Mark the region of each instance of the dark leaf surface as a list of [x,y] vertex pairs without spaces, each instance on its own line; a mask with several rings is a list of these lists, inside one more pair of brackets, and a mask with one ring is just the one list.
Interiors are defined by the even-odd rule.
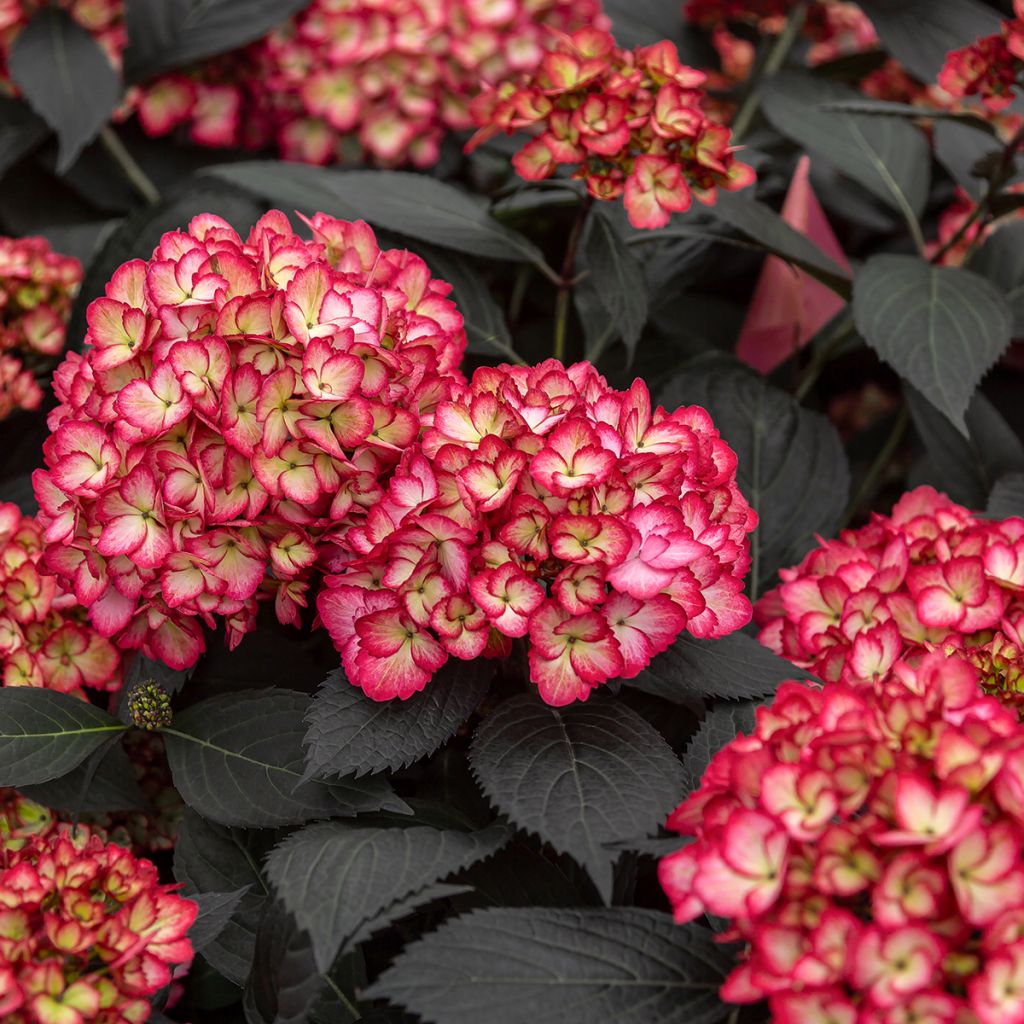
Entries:
[[1024,223],[1010,223],[999,227],[984,243],[971,262],[970,268],[991,282],[1002,292],[1012,311],[1015,337],[1024,339]]
[[201,952],[220,936],[238,910],[249,890],[249,886],[229,892],[216,892],[198,893],[188,897],[195,901],[199,908],[198,914],[189,931],[189,938],[196,953]]
[[432,178],[406,171],[340,171],[302,165],[257,161],[209,167],[203,172],[279,203],[292,204],[305,214],[321,211],[348,219],[364,219],[374,225],[456,251],[495,259],[540,261],[541,252],[523,236],[503,226],[491,216],[482,199]]
[[[311,825],[288,838],[267,859],[267,874],[277,893],[300,926],[310,933],[319,970],[326,971],[341,951],[368,933],[368,928],[384,911],[495,852],[508,838],[508,829],[496,826],[474,834],[421,827],[399,828],[359,828],[336,822]],[[428,892],[426,902],[436,896]]]
[[749,736],[755,725],[757,707],[761,705],[756,700],[719,705],[711,709],[688,745],[683,758],[685,787],[684,792],[688,794],[697,789],[706,770],[715,754],[735,738],[739,732]]
[[854,91],[825,79],[798,72],[786,71],[770,78],[764,87],[763,106],[766,116],[780,132],[799,144],[833,162],[837,168],[896,210],[920,215],[928,195],[930,172],[930,156],[926,137],[920,129],[900,118],[844,114],[822,109],[822,105],[857,98]]
[[759,525],[751,537],[751,586],[754,596],[774,580],[778,568],[795,563],[813,543],[815,535],[831,536],[847,503],[849,487],[849,468],[838,433],[825,417],[802,408],[792,397],[751,372],[731,364],[715,364],[685,370],[658,395],[658,402],[668,408],[691,404],[703,405],[713,416],[716,427],[738,455],[737,478],[741,491],[759,515]]
[[585,867],[605,900],[610,899],[613,863],[618,857],[604,845],[654,832],[678,798],[681,768],[678,760],[661,735],[640,716],[612,698],[597,694],[586,702],[559,709],[547,706],[528,694],[507,700],[482,722],[474,738],[470,756],[473,772],[489,800],[517,826],[535,834]]
[[307,774],[311,777],[363,775],[406,766],[428,755],[449,740],[474,711],[485,694],[494,671],[494,663],[481,659],[471,662],[451,658],[423,691],[404,701],[375,702],[345,678],[341,669],[328,676],[311,702],[306,717]]
[[1001,415],[979,390],[972,399],[965,417],[967,436],[954,427],[951,422],[918,392],[908,386],[905,393],[915,428],[924,446],[927,456],[924,472],[916,479],[929,483],[948,494],[954,500],[973,509],[983,509],[996,481],[1013,471],[1024,471],[1024,445]]
[[467,336],[467,351],[508,359],[513,352],[511,335],[503,313],[486,282],[469,260],[442,249],[421,243],[416,248],[417,254],[424,258],[435,277],[453,285],[451,296],[463,317]]
[[1024,473],[1013,473],[1006,476],[997,481],[991,492],[986,510],[988,515],[997,518],[1005,518],[1013,516],[1019,516],[1024,517]]
[[0,687],[0,785],[17,787],[43,783],[66,776],[111,738],[124,731],[125,727],[110,715],[89,703],[59,692],[31,687]]
[[877,354],[967,435],[965,413],[979,381],[1008,346],[1012,332],[1012,316],[1006,300],[993,285],[980,276],[960,268],[936,267],[914,256],[880,255],[871,258],[855,278],[853,309],[858,331]]
[[594,1024],[614,1021],[618,1024],[711,1024],[728,1016],[731,1008],[719,1000],[717,990],[732,966],[732,956],[712,941],[709,933],[694,925],[676,926],[668,915],[633,908],[599,909],[493,909],[477,911],[448,923],[407,949],[367,992],[370,997],[383,997],[418,1014],[428,1024],[523,1024]]
[[686,703],[695,696],[725,698],[738,700],[764,696],[774,692],[782,680],[807,678],[808,674],[775,654],[746,634],[737,632],[719,639],[705,640],[682,634],[669,649],[656,656],[644,671],[626,684],[672,701]]
[[[317,1019],[315,1010],[327,994],[327,982],[315,966],[310,937],[298,927],[294,919],[278,901],[267,901],[258,926],[252,970],[245,988],[244,1003],[247,1021],[251,1024],[306,1024]],[[334,1018],[335,1022],[355,1020],[359,1017]]]
[[886,50],[916,77],[925,82],[933,81],[938,75],[949,51],[963,47],[977,38],[999,32],[999,17],[992,8],[973,0],[865,0],[860,5],[871,20]]
[[348,780],[330,784],[303,780],[303,717],[310,701],[306,695],[286,690],[264,690],[212,698],[185,709],[163,733],[174,782],[186,804],[213,821],[229,826],[266,827],[300,823],[315,817],[340,816],[384,808],[401,811],[405,806],[393,793],[384,778]]
[[[28,797],[48,807],[68,812],[101,813],[116,811],[138,810],[145,805],[131,762],[120,742],[112,745],[94,771],[91,762],[91,757],[63,776],[38,785],[19,785],[18,789]],[[92,757],[96,756],[102,748],[97,748]]]
[[630,355],[635,351],[648,316],[648,301],[646,280],[642,267],[617,230],[611,218],[598,208],[591,212],[582,252],[582,262],[578,268],[589,272],[591,279],[590,283]]
[[4,174],[12,166],[46,137],[48,132],[47,124],[33,112],[24,101],[10,97],[0,97],[0,174]]
[[135,78],[151,77],[158,73],[235,49],[255,40],[309,5],[310,0],[128,0],[126,14],[129,45],[125,55],[126,73]]
[[260,871],[260,862],[273,841],[273,833],[255,833],[222,827],[206,821],[194,812],[187,810],[180,829],[174,852],[174,876],[184,887],[185,895],[234,893],[240,891],[244,893],[229,919],[216,936],[206,944],[202,954],[220,973],[237,985],[244,984],[252,962],[257,928],[269,891]]
[[18,34],[11,48],[8,65],[10,75],[30,105],[57,134],[60,151],[57,167],[58,172],[66,171],[72,165],[84,146],[93,140],[112,114],[121,96],[119,77],[94,38],[65,11],[56,7],[46,6],[36,13],[27,27]]
[[851,282],[847,273],[803,234],[794,229],[766,204],[740,194],[722,192],[709,212],[763,247],[767,251],[791,263],[827,285],[847,299],[851,291]]

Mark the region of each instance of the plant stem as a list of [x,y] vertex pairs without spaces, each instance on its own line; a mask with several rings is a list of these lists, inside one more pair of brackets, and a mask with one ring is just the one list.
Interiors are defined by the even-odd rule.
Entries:
[[839,529],[844,529],[850,525],[858,509],[865,503],[874,497],[884,473],[903,438],[909,425],[910,417],[908,405],[903,402],[889,435],[873,461],[854,496],[845,510]]
[[[1002,187],[1010,177],[1013,163],[1017,152],[1024,144],[1024,126],[1021,127],[1004,147],[999,164],[992,176],[985,194],[968,217],[953,236],[937,250],[930,260],[934,264],[938,264],[947,253],[963,240],[971,228],[989,214],[992,202],[998,195]],[[971,243],[970,247],[971,251],[983,234],[983,228]]]
[[806,3],[799,3],[791,11],[784,27],[775,40],[763,64],[751,82],[732,124],[732,141],[735,145],[746,135],[760,107],[761,88],[765,80],[780,70],[785,62],[803,26],[806,16]]
[[157,204],[160,200],[160,193],[152,181],[124,145],[108,123],[101,131],[99,137],[107,151],[119,166],[125,177],[140,196],[149,204]]
[[593,197],[588,194],[580,205],[577,216],[569,235],[563,262],[555,309],[554,347],[553,352],[554,358],[564,362],[566,353],[566,344],[570,304],[573,284],[573,274],[577,252],[587,218],[593,204]]

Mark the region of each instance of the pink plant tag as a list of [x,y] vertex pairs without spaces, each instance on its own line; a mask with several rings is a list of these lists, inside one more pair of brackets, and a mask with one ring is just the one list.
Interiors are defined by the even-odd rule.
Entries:
[[[814,278],[777,257],[769,256],[765,261],[736,349],[738,358],[763,374],[769,373],[807,343],[845,304],[843,299]],[[789,225],[807,237],[842,268],[849,270],[849,264],[812,188],[809,179],[810,160],[805,154],[798,163],[782,211],[782,217]]]

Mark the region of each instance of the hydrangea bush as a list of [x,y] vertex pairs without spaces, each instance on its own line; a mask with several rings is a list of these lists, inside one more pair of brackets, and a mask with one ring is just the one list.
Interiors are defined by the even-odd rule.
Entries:
[[1010,0],[671,0],[0,0],[0,596],[0,1019],[38,1024],[1024,1024],[1024,485],[1021,8]]

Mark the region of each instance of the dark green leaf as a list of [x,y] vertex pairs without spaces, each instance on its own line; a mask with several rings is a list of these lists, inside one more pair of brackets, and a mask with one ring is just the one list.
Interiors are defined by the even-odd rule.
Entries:
[[971,269],[993,283],[1003,294],[1010,306],[1013,316],[1015,337],[1024,337],[1024,223],[1017,222],[1004,225],[993,232],[970,263]]
[[717,990],[734,965],[730,953],[713,942],[709,933],[695,925],[676,926],[668,915],[635,908],[596,909],[496,908],[477,911],[447,923],[408,948],[366,993],[369,998],[385,998],[419,1015],[428,1024],[551,1024],[712,1024],[727,1017],[732,1008],[719,999]]
[[263,212],[260,204],[252,198],[211,181],[193,187],[187,192],[141,210],[124,220],[108,237],[88,267],[68,327],[69,348],[80,349],[87,329],[86,310],[90,302],[103,295],[105,286],[119,266],[133,258],[150,259],[163,234],[169,231],[185,229],[192,218],[203,212],[212,212],[225,218],[243,237]]
[[47,125],[22,101],[11,97],[0,97],[0,175],[2,175],[44,139],[48,133]]
[[966,435],[965,412],[978,383],[1011,342],[1012,317],[1005,299],[989,281],[964,269],[936,267],[917,257],[884,254],[870,258],[855,279],[853,309],[858,331],[875,351]]
[[31,106],[57,134],[60,152],[57,166],[58,174],[70,167],[86,144],[93,140],[112,114],[121,96],[121,86],[116,72],[96,40],[63,9],[47,6],[38,11],[27,26],[17,36],[11,48],[8,63],[10,76]]
[[905,117],[913,119],[944,120],[957,121],[968,127],[985,134],[991,139],[997,137],[995,127],[975,113],[967,111],[923,107],[913,104],[859,97],[859,98],[826,103],[821,105],[822,110],[842,113]]
[[914,424],[927,452],[927,470],[917,481],[929,483],[948,494],[954,500],[973,509],[983,509],[995,482],[1009,472],[1024,471],[1024,446],[1000,414],[979,390],[972,399],[965,417],[967,436],[963,434],[941,413],[917,391],[908,386],[905,393]]
[[699,787],[703,775],[715,754],[735,738],[738,733],[750,734],[756,723],[756,710],[760,703],[752,700],[716,706],[709,711],[687,747],[683,758],[685,787],[684,792],[691,793]]
[[812,678],[809,674],[776,655],[746,634],[737,632],[717,640],[704,640],[682,634],[669,649],[656,656],[639,676],[629,681],[629,685],[672,701],[685,703],[694,696],[736,699],[756,698],[774,693],[780,682],[788,679]]
[[769,252],[791,263],[825,284],[844,298],[850,298],[851,282],[847,273],[803,234],[795,230],[767,205],[739,194],[722,192],[710,213],[757,243]]
[[204,957],[222,974],[237,985],[244,984],[252,962],[257,928],[269,891],[258,866],[275,837],[271,832],[254,833],[222,827],[206,821],[193,811],[186,811],[174,848],[174,877],[183,884],[185,895],[232,892],[242,890],[245,894],[221,931],[203,950]]
[[421,827],[399,828],[359,828],[336,822],[312,825],[290,836],[267,859],[267,874],[282,902],[312,939],[316,963],[325,972],[341,952],[368,936],[371,924],[394,905],[409,899],[441,880],[494,853],[508,839],[508,830],[498,826],[474,834]]
[[[67,812],[88,814],[135,810],[145,807],[145,799],[140,791],[130,759],[120,743],[115,743],[103,756],[91,779],[87,775],[92,770],[88,759],[63,776],[38,785],[22,785],[18,787],[25,796],[48,807]],[[92,756],[96,756],[102,748],[98,748]]]
[[823,105],[857,98],[855,91],[823,78],[805,73],[785,71],[771,78],[764,85],[763,108],[767,117],[781,133],[832,162],[842,173],[855,180],[893,208],[905,214],[920,215],[928,196],[930,171],[930,154],[926,135],[915,126],[900,118],[842,114],[823,109]]
[[949,51],[965,46],[979,37],[999,32],[999,17],[991,8],[973,0],[862,0],[859,5],[871,20],[886,50],[916,77],[925,82],[935,81]]
[[66,776],[111,738],[124,731],[126,727],[97,707],[84,701],[56,691],[26,687],[0,687],[0,786],[19,787],[43,783]]
[[374,225],[460,252],[496,259],[542,262],[540,250],[523,236],[503,226],[491,216],[484,201],[453,186],[423,175],[404,171],[339,171],[305,165],[258,161],[208,167],[202,172],[275,202],[294,205],[307,214],[320,211],[348,219],[362,218]]
[[254,959],[244,996],[246,1019],[252,1024],[348,1024],[359,1020],[360,1016],[350,1001],[339,993],[339,989],[328,986],[326,978],[316,969],[310,937],[298,927],[294,919],[278,901],[268,901],[258,927]]
[[199,912],[189,931],[189,938],[196,953],[201,952],[220,936],[238,910],[249,890],[247,886],[230,892],[215,892],[199,893],[189,897],[199,906]]
[[279,689],[211,697],[176,715],[172,726],[162,730],[174,782],[186,804],[210,820],[230,826],[265,827],[300,823],[315,817],[343,816],[384,808],[402,811],[405,807],[382,778],[347,780],[331,784],[303,780],[303,718],[310,700],[305,694]]
[[986,511],[989,516],[997,518],[1005,518],[1015,516],[1024,517],[1024,473],[1011,473],[998,480],[992,490]]
[[483,278],[467,260],[444,250],[421,244],[415,251],[426,261],[434,276],[453,285],[451,296],[463,317],[467,336],[467,351],[486,355],[499,356],[504,360],[514,356],[512,338],[503,313]]
[[126,19],[129,45],[125,55],[125,72],[134,79],[150,78],[160,72],[179,67],[241,47],[255,40],[309,5],[310,0],[127,0]]
[[645,276],[639,263],[617,231],[613,222],[601,209],[594,209],[591,213],[582,251],[582,258],[577,269],[589,272],[591,284],[631,357],[647,320],[648,304]]
[[501,705],[479,726],[469,754],[473,772],[489,800],[516,825],[535,834],[585,867],[606,902],[612,891],[612,867],[618,855],[604,845],[655,831],[679,797],[680,763],[661,735],[643,718],[614,699],[603,695],[592,696],[588,702],[561,708],[549,707],[530,695],[515,697]]
[[935,157],[958,185],[965,189],[975,202],[980,198],[984,190],[983,180],[976,172],[980,163],[1001,152],[1002,145],[998,139],[974,129],[973,125],[958,121],[944,120],[933,125],[932,133]]
[[768,384],[763,378],[731,363],[684,371],[662,390],[657,401],[669,409],[694,403],[708,409],[723,437],[738,455],[737,478],[741,491],[759,515],[759,526],[751,536],[751,593],[755,598],[781,567],[795,563],[813,544],[816,535],[832,536],[845,507],[849,489],[849,468],[838,433],[825,417],[802,408],[790,395]]
[[450,739],[475,710],[486,693],[494,670],[494,663],[483,659],[467,662],[452,658],[440,670],[427,688],[405,701],[374,701],[348,682],[340,669],[327,677],[309,707],[306,717],[307,774],[311,777],[362,775],[404,767],[431,753]]

